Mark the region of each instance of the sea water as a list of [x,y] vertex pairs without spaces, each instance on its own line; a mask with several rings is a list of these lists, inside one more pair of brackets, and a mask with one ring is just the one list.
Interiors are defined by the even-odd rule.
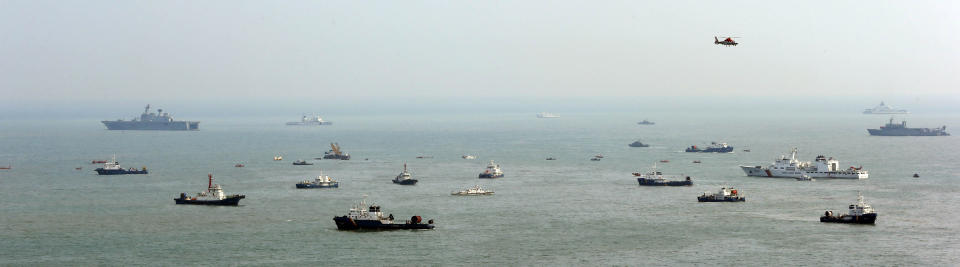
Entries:
[[[960,262],[960,218],[955,203],[959,203],[960,139],[952,137],[873,137],[865,131],[885,124],[887,117],[855,114],[558,113],[559,119],[536,119],[534,113],[358,115],[336,117],[333,126],[285,126],[295,118],[201,118],[200,131],[108,131],[96,120],[0,120],[0,165],[13,167],[0,173],[0,265],[252,264],[257,265],[675,265],[709,264],[732,265],[950,265]],[[843,167],[858,166],[870,172],[869,180],[828,179],[802,182],[787,178],[746,177],[738,165],[767,165],[796,146],[801,160],[809,161],[820,155],[837,158]],[[415,214],[436,221],[435,230],[339,232],[331,218],[344,215],[362,198],[402,221]],[[183,192],[191,194],[205,190],[209,173],[226,193],[246,194],[239,207],[175,206],[173,199]],[[844,213],[860,191],[879,214],[876,225],[825,224],[817,220],[826,209]],[[693,187],[639,187],[631,172],[648,171],[655,164],[662,173],[692,176]],[[149,175],[97,176],[90,160],[108,160],[115,154],[122,167],[148,167]],[[725,186],[733,186],[748,197],[745,203],[697,203],[696,196]],[[960,116],[948,114],[911,114],[910,126],[960,125]],[[294,189],[297,182],[314,178],[322,173],[341,182],[338,189]],[[689,145],[705,146],[714,140],[735,146],[735,153],[713,154],[680,152]],[[318,160],[334,141],[353,157],[350,161]],[[453,196],[449,193],[475,185],[496,191],[495,195],[475,197]],[[498,179],[477,179],[491,159],[500,164],[506,176]],[[406,163],[418,183],[414,186],[395,185],[390,180],[403,170]],[[627,147],[635,139],[652,145],[646,148]],[[316,162],[311,166],[293,166],[296,158]],[[642,118],[655,121],[657,125],[636,125]],[[589,161],[596,153],[606,156],[600,161]],[[474,160],[461,159],[462,155],[476,155]]]

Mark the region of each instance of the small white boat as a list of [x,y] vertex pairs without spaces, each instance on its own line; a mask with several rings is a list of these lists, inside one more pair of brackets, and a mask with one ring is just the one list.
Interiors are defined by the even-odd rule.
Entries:
[[465,159],[475,159],[476,157],[472,155],[463,155],[462,158]]
[[815,179],[810,177],[810,176],[804,174],[804,175],[800,176],[802,177],[794,178],[798,181],[816,181]]
[[463,196],[469,196],[486,195],[490,195],[494,194],[494,192],[490,190],[486,190],[482,188],[478,185],[477,185],[473,187],[465,190],[450,193],[452,194],[450,195]]
[[545,112],[542,112],[537,114],[537,118],[560,118],[560,117],[554,114],[549,113]]

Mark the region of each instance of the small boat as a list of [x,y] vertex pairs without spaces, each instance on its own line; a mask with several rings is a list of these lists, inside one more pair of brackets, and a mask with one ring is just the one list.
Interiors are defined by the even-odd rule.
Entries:
[[546,160],[555,160],[557,159],[553,157],[550,157],[546,158]]
[[539,118],[560,118],[560,117],[554,114],[549,113],[545,112],[541,112],[536,115],[538,119]]
[[273,160],[276,161],[280,161],[284,158],[283,157],[278,155],[278,156],[273,157]]
[[812,178],[808,175],[807,175],[803,174],[805,175],[801,175],[801,177],[794,178],[798,181],[817,181],[813,178]]
[[698,202],[745,202],[746,197],[739,193],[737,189],[731,188],[723,187],[715,194],[707,192],[704,193],[700,196],[698,196]]
[[451,195],[460,196],[473,196],[486,195],[490,195],[494,194],[494,192],[490,190],[486,190],[482,188],[478,185],[475,185],[474,187],[459,191],[455,192],[452,192]]
[[433,156],[418,156],[415,158],[420,159],[424,159],[433,158]]
[[197,193],[197,195],[193,197],[188,197],[185,193],[181,193],[179,198],[174,199],[176,204],[208,205],[221,206],[237,206],[240,199],[244,199],[245,195],[234,194],[228,196],[224,194],[220,185],[218,184],[212,184],[212,174],[208,174],[208,191]]
[[107,161],[105,160],[93,160],[92,159],[91,164],[100,164],[107,163]]
[[701,163],[701,161],[699,160],[694,160],[693,163]]
[[862,194],[858,193],[858,202],[853,204],[849,205],[849,209],[848,214],[838,216],[834,216],[833,211],[826,211],[823,216],[820,217],[820,222],[846,223],[857,224],[875,224],[877,214],[871,206],[865,203]]
[[462,159],[474,159],[477,157],[470,155],[464,155],[463,154]]
[[743,152],[751,152],[751,150],[749,149],[744,149]]
[[2,166],[0,166],[0,170],[8,170],[13,168],[9,165],[4,167]]
[[311,163],[305,161],[301,159],[299,159],[292,163],[294,165],[313,165],[315,164]]
[[132,168],[127,169],[123,169],[116,160],[116,156],[114,156],[112,162],[106,162],[103,167],[95,169],[98,175],[113,175],[136,174],[149,174],[145,166],[140,169]]
[[601,154],[598,154],[593,157],[597,158],[603,158],[605,157]]
[[82,167],[76,167],[75,170],[82,170]]
[[592,161],[599,161],[603,158],[594,157],[594,158],[589,159]]
[[404,168],[402,172],[393,179],[393,183],[403,185],[414,185],[419,181],[416,179],[412,179],[412,175],[408,172],[407,168],[407,164],[404,164]]
[[237,165],[236,163],[234,167],[239,167],[237,168],[241,167],[245,167],[245,165],[243,164],[238,163]]
[[916,174],[913,174],[914,179],[915,178],[919,178],[920,177],[918,173],[914,173]]
[[300,189],[323,188],[339,188],[339,182],[330,178],[329,176],[324,176],[321,171],[320,175],[313,181],[305,180],[300,182],[296,184],[296,188]]
[[491,160],[486,169],[483,173],[480,173],[478,177],[481,178],[500,178],[504,176],[504,174],[500,168],[499,164],[495,164],[493,160]]
[[678,175],[665,175],[656,169],[656,165],[654,165],[650,173],[645,173],[635,172],[633,176],[637,176],[637,180],[640,186],[692,186],[693,184],[690,176]]
[[669,160],[661,160],[658,162],[665,163],[669,163]]
[[413,229],[432,229],[435,227],[432,219],[423,224],[421,216],[412,216],[411,219],[403,223],[394,223],[394,215],[384,216],[379,205],[373,205],[367,206],[364,200],[350,209],[349,214],[342,216],[338,216],[333,218],[339,230],[390,230]]
[[324,152],[323,159],[331,159],[348,160],[352,157],[347,153],[344,153],[341,149],[341,148],[338,143],[330,143],[331,150]]
[[639,140],[627,145],[630,147],[649,147],[649,144],[645,144],[641,142]]
[[651,121],[649,121],[645,119],[645,120],[642,121],[637,123],[639,125],[654,125],[655,123]]

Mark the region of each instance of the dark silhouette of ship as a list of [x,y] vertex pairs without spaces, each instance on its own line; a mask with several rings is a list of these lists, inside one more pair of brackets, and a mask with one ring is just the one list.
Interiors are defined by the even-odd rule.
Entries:
[[129,121],[119,119],[114,121],[100,121],[106,126],[108,130],[172,130],[176,131],[199,130],[198,125],[200,121],[175,121],[168,113],[164,113],[162,109],[158,109],[156,114],[149,112],[150,108],[149,103],[139,118],[135,118]]
[[938,128],[907,128],[905,121],[895,124],[892,117],[891,117],[888,123],[884,126],[877,129],[868,129],[869,134],[873,136],[949,136],[950,134],[944,131],[946,126],[942,126]]

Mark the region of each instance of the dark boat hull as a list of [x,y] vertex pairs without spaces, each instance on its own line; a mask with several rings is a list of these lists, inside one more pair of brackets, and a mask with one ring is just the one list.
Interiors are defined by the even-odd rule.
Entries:
[[693,184],[691,180],[679,181],[660,181],[653,179],[637,178],[639,185],[644,186],[692,186]]
[[148,174],[148,170],[122,170],[124,169],[116,170],[108,170],[100,168],[94,170],[99,174],[97,175],[116,175],[135,174]]
[[221,206],[238,206],[239,200],[246,197],[242,195],[234,196],[228,197],[222,200],[192,200],[180,198],[174,198],[176,204],[200,205]]
[[349,156],[345,156],[341,155],[340,156],[331,154],[328,154],[323,156],[323,159],[335,159],[344,160],[348,160],[352,157]]
[[733,152],[734,148],[732,147],[727,147],[725,148],[717,148],[697,149],[688,148],[684,151],[687,152],[708,153],[729,153]]
[[384,224],[377,220],[353,220],[346,216],[340,216],[333,219],[336,223],[339,230],[394,230],[417,229],[433,229],[435,225],[431,224],[415,223],[393,224]]
[[393,183],[403,185],[414,185],[419,181],[415,179],[399,180],[395,179],[394,178]]
[[745,202],[745,197],[730,197],[718,198],[707,196],[702,196],[698,197],[698,202]]
[[869,134],[872,136],[950,136],[950,134],[939,129],[935,128],[934,129],[928,128],[902,128],[898,129],[868,129]]
[[300,189],[304,189],[323,188],[338,188],[339,186],[339,184],[337,182],[336,184],[330,185],[326,185],[306,184],[296,184],[296,188]]
[[876,219],[877,215],[875,212],[870,214],[865,214],[861,216],[844,215],[838,216],[827,216],[825,215],[820,217],[820,222],[842,223],[857,224],[875,224]]
[[501,178],[505,175],[502,174],[498,175],[490,174],[479,174],[478,178]]
[[315,165],[312,163],[293,163],[292,165],[304,166],[305,165]]

